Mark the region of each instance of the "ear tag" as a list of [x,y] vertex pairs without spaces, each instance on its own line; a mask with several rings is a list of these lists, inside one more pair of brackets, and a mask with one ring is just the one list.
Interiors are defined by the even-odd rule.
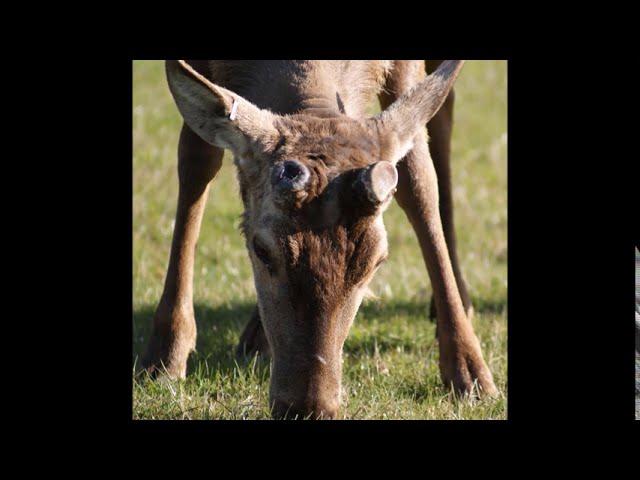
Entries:
[[235,120],[237,112],[238,103],[236,99],[234,98],[231,111],[229,117],[230,120],[233,121]]

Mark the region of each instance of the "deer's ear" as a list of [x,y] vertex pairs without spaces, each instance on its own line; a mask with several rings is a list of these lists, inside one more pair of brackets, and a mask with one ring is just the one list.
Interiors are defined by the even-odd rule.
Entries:
[[278,133],[274,126],[274,115],[269,111],[260,109],[238,95],[213,83],[196,71],[185,60],[167,60],[166,71],[169,87],[178,108],[187,125],[206,142],[212,145],[232,150],[235,155],[247,156],[248,150],[265,149],[277,141]]
[[390,200],[396,190],[398,176],[396,168],[391,162],[385,161],[380,161],[361,169],[358,173],[352,187],[355,197],[360,205],[364,207],[366,211],[384,210],[388,205]]
[[377,116],[369,119],[369,125],[378,131],[381,140],[388,154],[388,160],[395,164],[413,147],[413,140],[420,128],[425,128],[426,124],[438,111],[444,102],[451,89],[464,62],[460,60],[449,60],[443,62],[438,69],[397,100]]

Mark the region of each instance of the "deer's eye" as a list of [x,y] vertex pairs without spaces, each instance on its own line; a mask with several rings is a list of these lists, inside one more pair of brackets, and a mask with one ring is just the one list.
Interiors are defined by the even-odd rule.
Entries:
[[255,253],[258,258],[269,270],[271,273],[271,260],[267,250],[261,245],[257,238],[254,238],[253,243],[253,249]]

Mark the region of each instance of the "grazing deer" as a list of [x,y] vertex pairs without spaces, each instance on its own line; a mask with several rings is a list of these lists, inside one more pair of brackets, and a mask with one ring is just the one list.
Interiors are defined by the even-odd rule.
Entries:
[[[301,415],[316,418],[335,418],[341,398],[342,348],[369,282],[388,253],[383,213],[394,196],[415,229],[433,288],[442,381],[464,395],[475,391],[494,396],[497,391],[470,321],[471,303],[459,268],[455,246],[449,164],[453,101],[452,86],[464,61],[266,61],[166,61],[168,85],[184,121],[178,147],[179,195],[172,247],[163,294],[154,317],[153,332],[143,364],[152,373],[162,370],[171,377],[185,377],[187,357],[195,347],[196,335],[192,293],[194,254],[209,185],[220,169],[224,148],[233,151],[244,208],[242,228],[253,269],[258,301],[256,310],[240,339],[239,353],[260,352],[271,356],[270,400],[274,417]],[[366,108],[377,94],[384,111],[367,119]],[[432,141],[427,143],[427,122]]]

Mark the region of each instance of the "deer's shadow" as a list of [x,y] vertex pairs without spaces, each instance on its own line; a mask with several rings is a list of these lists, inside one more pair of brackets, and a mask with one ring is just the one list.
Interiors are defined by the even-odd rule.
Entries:
[[[186,371],[191,372],[202,363],[206,363],[208,368],[220,371],[229,371],[234,368],[236,363],[235,350],[239,337],[250,318],[255,307],[254,303],[244,302],[246,303],[234,303],[214,306],[199,303],[194,305],[194,310],[197,327],[197,336],[196,351],[190,355]],[[152,331],[153,316],[155,312],[156,305],[148,304],[133,311],[133,360],[136,366],[136,371],[140,370],[140,361],[144,354]]]
[[[255,306],[255,302],[239,302],[215,306],[199,303],[194,306],[198,334],[197,338],[196,351],[189,357],[188,372],[205,365],[209,372],[231,372],[240,361],[235,357],[235,350],[242,332],[251,317]],[[429,302],[391,301],[376,301],[363,304],[359,309],[355,322],[360,325],[382,323],[391,316],[403,315],[424,317],[424,321],[430,323],[428,319]],[[148,304],[133,311],[133,361],[138,372],[140,368],[140,360],[144,354],[152,329],[152,321],[156,305]],[[367,355],[373,351],[373,338],[361,339],[357,342],[350,342],[348,337],[344,350],[354,355]],[[506,301],[492,301],[473,299],[477,313],[500,313],[506,306]],[[397,347],[398,338],[376,338],[375,342],[378,353]]]

